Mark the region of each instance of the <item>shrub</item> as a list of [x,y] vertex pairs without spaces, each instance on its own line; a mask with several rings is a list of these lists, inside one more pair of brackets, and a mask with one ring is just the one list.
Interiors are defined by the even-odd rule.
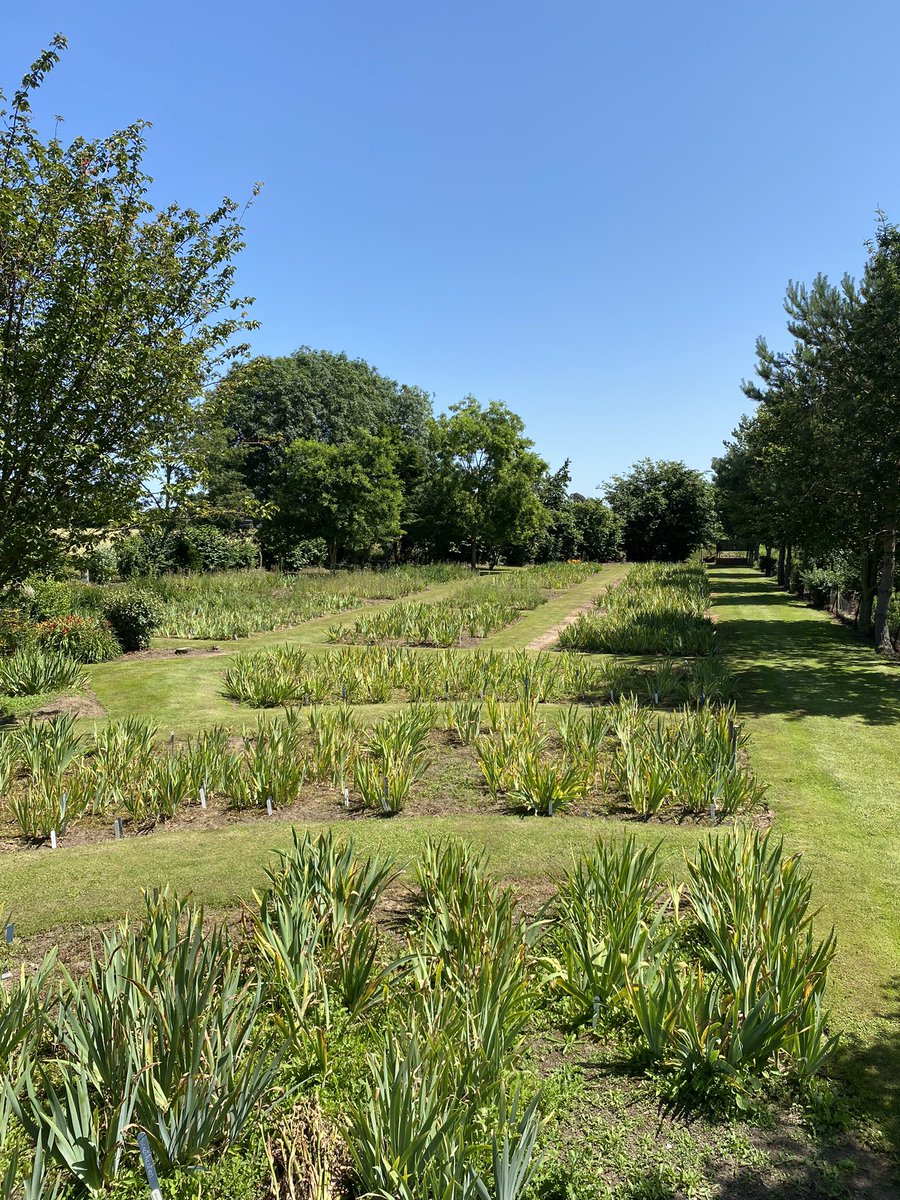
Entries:
[[44,621],[34,626],[37,639],[41,646],[64,654],[79,663],[95,663],[104,661],[120,656],[122,648],[108,623],[97,618],[71,615],[65,617]]
[[150,529],[121,540],[116,550],[119,573],[126,578],[157,575],[168,572],[185,571],[208,572],[247,568],[255,564],[258,554],[258,545],[252,537],[228,534],[211,524],[189,525],[181,530],[168,532],[158,529]]
[[315,539],[304,539],[295,543],[280,556],[285,570],[290,571],[297,571],[309,567],[315,567],[324,566],[328,559],[328,550],[326,541],[320,537]]
[[20,608],[0,607],[0,654],[8,653],[34,645],[37,639],[35,626],[30,620],[27,612]]
[[165,549],[158,535],[145,535],[136,533],[118,541],[115,548],[118,572],[124,579],[156,574],[167,568]]
[[831,591],[839,585],[839,576],[832,570],[820,567],[813,567],[805,570],[800,574],[804,590],[808,596],[811,604],[815,608],[823,608],[829,603]]
[[227,535],[213,525],[193,525],[178,533],[175,537],[171,557],[175,566],[197,571],[215,571],[247,568],[255,564],[258,554],[256,543],[252,539]]
[[110,597],[105,609],[106,616],[124,650],[131,651],[149,648],[150,635],[161,623],[165,615],[163,604],[153,592],[134,588],[118,592]]
[[68,585],[58,580],[33,576],[25,580],[21,590],[22,597],[29,608],[33,620],[40,621],[67,615],[73,611],[73,598]]
[[108,583],[117,572],[118,562],[115,549],[110,545],[100,545],[92,548],[84,553],[77,561],[77,568],[88,573],[89,581],[97,584]]

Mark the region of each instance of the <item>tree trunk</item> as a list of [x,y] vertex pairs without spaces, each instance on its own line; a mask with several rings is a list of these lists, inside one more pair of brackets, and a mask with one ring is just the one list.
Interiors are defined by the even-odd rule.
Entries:
[[329,564],[332,571],[336,570],[337,562],[338,545],[336,541],[332,541],[329,546]]
[[877,563],[872,548],[868,545],[863,545],[860,556],[860,598],[856,618],[856,628],[862,636],[867,637],[871,636],[873,606],[877,573]]
[[779,546],[777,565],[777,583],[779,587],[784,588],[785,584],[785,568],[786,548],[783,542]]
[[792,544],[788,543],[786,551],[785,572],[786,586],[788,590],[790,590],[791,584],[793,560],[793,549]]
[[875,648],[878,653],[892,653],[893,649],[890,634],[888,615],[893,589],[897,533],[896,527],[892,526],[884,531],[877,600],[875,614]]
[[477,538],[473,537],[471,541],[470,554],[470,564],[473,571],[477,569]]

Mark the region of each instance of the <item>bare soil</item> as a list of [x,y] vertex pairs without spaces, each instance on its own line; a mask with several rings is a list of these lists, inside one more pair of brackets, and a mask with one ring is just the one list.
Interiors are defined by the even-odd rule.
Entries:
[[30,717],[36,719],[50,719],[63,715],[69,715],[81,718],[95,719],[106,717],[106,711],[99,702],[94,692],[88,688],[80,692],[59,697],[48,704],[30,713]]

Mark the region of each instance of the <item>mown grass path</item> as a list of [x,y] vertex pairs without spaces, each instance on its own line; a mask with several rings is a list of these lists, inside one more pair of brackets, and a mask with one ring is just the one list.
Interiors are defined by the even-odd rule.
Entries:
[[821,906],[821,922],[835,925],[839,946],[833,981],[833,997],[840,1020],[859,1032],[857,1044],[851,1035],[843,1051],[846,1069],[860,1082],[872,1115],[900,1147],[900,803],[900,665],[879,661],[867,645],[825,613],[813,611],[748,568],[714,570],[715,606],[723,648],[738,673],[738,706],[752,733],[751,758],[757,773],[769,784],[776,831],[782,833],[789,848],[802,851],[813,872],[815,901]]
[[[257,711],[231,702],[222,693],[222,675],[228,664],[228,654],[257,651],[285,644],[301,647],[313,654],[326,654],[335,647],[327,641],[327,628],[337,624],[350,625],[364,612],[410,602],[434,603],[447,597],[470,581],[466,579],[433,586],[402,599],[373,603],[340,613],[335,613],[275,632],[254,634],[247,638],[218,643],[225,654],[194,653],[183,657],[120,659],[90,667],[90,685],[110,719],[134,716],[152,719],[177,734],[192,733],[210,724],[223,723],[237,728],[256,721]],[[559,622],[562,616],[601,592],[624,571],[621,565],[613,564],[603,568],[587,580],[555,596],[504,629],[478,643],[478,648],[512,650],[526,647],[532,639]],[[212,643],[162,638],[154,644],[163,647],[187,646],[198,651]],[[429,648],[420,648],[420,653],[430,653]]]

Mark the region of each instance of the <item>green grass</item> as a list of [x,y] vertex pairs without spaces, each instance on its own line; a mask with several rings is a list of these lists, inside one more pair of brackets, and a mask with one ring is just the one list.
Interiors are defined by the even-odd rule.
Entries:
[[[846,1032],[841,1066],[858,1085],[865,1115],[897,1146],[900,1142],[900,916],[896,896],[900,865],[900,665],[882,662],[850,631],[777,590],[772,582],[745,568],[729,567],[712,572],[720,642],[738,675],[738,706],[752,733],[751,760],[758,775],[769,784],[776,829],[811,867],[821,923],[834,924],[840,942],[831,990],[838,1024]],[[259,883],[271,850],[287,845],[291,829],[285,821],[262,819],[215,830],[162,829],[147,837],[0,856],[0,911],[11,909],[24,935],[111,920],[139,903],[141,888],[169,881],[215,908],[233,906]],[[534,889],[600,835],[621,836],[626,824],[586,818],[539,819],[465,813],[339,823],[364,849],[390,853],[402,864],[414,859],[428,835],[457,834],[486,846],[500,875]],[[142,714],[183,735],[218,720],[236,727],[255,723],[256,713],[225,700],[220,691],[226,656],[114,662],[90,668],[92,686],[111,717]],[[617,576],[623,568],[611,567],[525,616],[484,644],[497,648],[524,647]],[[319,641],[334,616],[292,630],[226,644],[235,651],[292,639],[327,654]],[[669,825],[645,827],[628,822],[641,840],[663,839],[671,862],[696,843],[699,831]],[[360,708],[360,717],[377,716],[386,706]],[[436,599],[447,585],[429,591]]]
[[[90,682],[99,702],[110,717],[150,716],[166,730],[187,734],[217,722],[237,728],[256,721],[256,712],[223,697],[221,676],[228,663],[227,655],[196,653],[182,657],[137,660],[121,659],[89,667]],[[557,596],[492,637],[479,642],[479,647],[494,649],[517,649],[527,646],[533,639],[552,627],[576,607],[598,593],[624,570],[620,564],[603,568],[594,577]],[[285,643],[307,647],[311,653],[328,653],[326,629],[336,623],[352,623],[365,608],[317,619],[296,627],[219,644],[228,653],[254,651]],[[415,598],[419,601],[438,601],[468,580],[429,587]],[[195,649],[212,643],[179,642],[168,639],[158,643],[163,646],[188,645]]]
[[[158,830],[153,836],[113,840],[84,847],[70,846],[62,850],[3,855],[0,859],[0,912],[11,910],[19,931],[26,936],[61,927],[88,926],[113,919],[141,906],[141,889],[170,883],[183,895],[191,894],[212,909],[235,906],[261,884],[273,852],[290,845],[292,824],[276,818],[262,819],[208,831]],[[399,817],[338,823],[335,827],[343,836],[352,838],[361,852],[385,854],[404,867],[418,856],[427,837],[460,836],[487,848],[497,875],[524,883],[541,883],[570,866],[573,855],[591,846],[598,835],[618,838],[631,831],[643,844],[659,841],[659,828],[582,818],[545,818],[466,814],[449,817]],[[677,865],[683,849],[690,852],[702,834],[694,829],[671,829],[666,834],[664,861]]]
[[821,922],[834,925],[839,941],[831,993],[840,1019],[858,1032],[859,1044],[848,1041],[844,1053],[846,1070],[858,1079],[872,1117],[880,1117],[895,1145],[900,1144],[900,911],[896,901],[900,867],[900,665],[877,660],[870,647],[825,613],[813,611],[749,569],[731,568],[712,572],[722,645],[738,672],[738,706],[751,731],[751,760],[759,776],[771,785],[770,803],[776,814],[775,826],[790,848],[800,850],[811,867]]

